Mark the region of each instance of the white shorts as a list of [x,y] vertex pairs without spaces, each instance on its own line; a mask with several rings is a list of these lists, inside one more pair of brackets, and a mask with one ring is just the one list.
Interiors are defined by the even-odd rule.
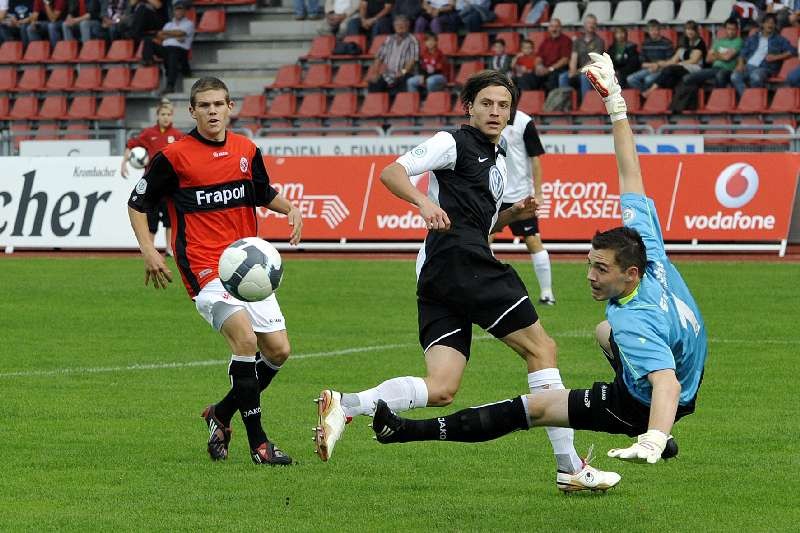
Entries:
[[240,310],[247,310],[254,332],[269,333],[286,329],[285,320],[278,303],[275,294],[262,301],[254,302],[247,302],[236,299],[226,291],[220,280],[216,278],[204,286],[195,299],[196,308],[203,318],[215,329],[219,331],[224,323],[231,315]]

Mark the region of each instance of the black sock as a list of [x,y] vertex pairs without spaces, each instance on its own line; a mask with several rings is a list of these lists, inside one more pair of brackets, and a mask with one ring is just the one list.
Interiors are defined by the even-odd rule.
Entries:
[[259,390],[262,392],[268,387],[275,376],[279,371],[281,367],[275,367],[274,363],[268,363],[264,355],[259,352],[256,357],[256,369],[259,386]]
[[223,399],[218,402],[214,407],[215,414],[221,423],[229,427],[232,418],[237,409],[237,404],[236,395],[233,388],[231,388]]
[[245,426],[250,446],[253,450],[268,439],[261,425],[260,393],[255,368],[255,359],[248,361],[232,360],[229,367],[229,371],[233,384],[233,390],[242,419]]
[[529,426],[526,412],[521,397],[516,398],[478,407],[468,408],[447,416],[425,420],[405,420],[403,429],[397,434],[397,441],[401,442],[427,440],[436,440],[466,442],[481,442],[495,439],[517,430],[527,430]]

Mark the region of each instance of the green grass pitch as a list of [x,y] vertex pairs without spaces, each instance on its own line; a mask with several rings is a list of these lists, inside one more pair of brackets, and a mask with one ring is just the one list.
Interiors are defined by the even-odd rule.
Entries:
[[[329,464],[322,464],[313,453],[314,398],[322,387],[356,392],[398,375],[422,375],[425,366],[417,343],[413,261],[310,260],[287,255],[285,280],[278,296],[286,316],[294,354],[262,399],[267,433],[299,464],[286,468],[257,467],[250,462],[242,422],[236,417],[229,461],[210,463],[205,451],[206,430],[199,415],[204,405],[221,397],[227,389],[226,364],[229,354],[223,339],[200,318],[179,282],[161,293],[144,287],[141,259],[8,258],[0,261],[0,389],[2,396],[0,431],[3,443],[0,530],[255,531],[726,531],[797,530],[800,429],[797,386],[800,265],[789,263],[681,262],[679,266],[702,309],[710,336],[710,355],[696,413],[680,422],[673,431],[681,447],[678,459],[653,466],[624,464],[605,457],[605,450],[629,443],[627,437],[578,432],[575,443],[581,453],[594,443],[597,467],[616,470],[624,476],[619,487],[606,494],[563,495],[556,491],[554,461],[544,430],[536,429],[484,444],[424,443],[382,446],[372,440],[367,418],[356,419],[347,429]],[[579,387],[612,375],[592,339],[593,326],[603,318],[604,304],[591,301],[582,263],[555,261],[556,307],[539,309],[545,327],[557,341],[564,384]],[[427,417],[524,393],[527,389],[523,362],[500,342],[485,338],[476,340],[460,393],[450,408],[417,410],[410,416]],[[514,263],[534,295],[539,293],[529,262]]]

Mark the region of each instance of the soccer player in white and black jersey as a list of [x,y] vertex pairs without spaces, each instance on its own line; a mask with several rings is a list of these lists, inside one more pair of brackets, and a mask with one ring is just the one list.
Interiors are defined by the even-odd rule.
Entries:
[[[542,168],[540,158],[545,152],[532,117],[516,108],[511,114],[512,118],[502,133],[500,144],[505,150],[508,172],[508,178],[500,210],[508,209],[515,203],[531,195],[540,203],[543,197],[542,188]],[[546,305],[555,305],[555,299],[552,289],[551,265],[549,255],[541,241],[538,217],[534,215],[529,218],[513,222],[509,226],[514,236],[523,238],[530,255],[534,270],[540,289],[539,302]]]
[[[483,71],[471,77],[465,84],[460,96],[470,122],[453,133],[441,131],[382,170],[381,181],[393,194],[418,206],[430,232],[417,258],[417,282],[419,337],[425,355],[427,374],[425,378],[407,376],[390,379],[369,390],[349,394],[323,389],[318,402],[319,426],[314,430],[317,450],[323,460],[328,460],[348,418],[358,415],[373,415],[376,403],[383,399],[392,409],[401,411],[426,406],[444,406],[450,404],[458,390],[470,355],[472,324],[477,324],[517,352],[527,362],[529,387],[533,394],[549,389],[564,389],[556,363],[556,344],[543,329],[524,285],[514,270],[494,257],[489,246],[489,235],[512,222],[535,214],[535,202],[530,196],[503,211],[499,210],[507,177],[505,152],[498,142],[516,101],[516,88],[505,75],[496,71]],[[619,475],[594,469],[579,457],[573,446],[573,430],[565,428],[547,428],[558,464],[557,483],[559,488],[603,490],[615,485],[620,479]],[[408,177],[432,170],[427,197],[416,188]],[[586,484],[587,479],[599,481]]]

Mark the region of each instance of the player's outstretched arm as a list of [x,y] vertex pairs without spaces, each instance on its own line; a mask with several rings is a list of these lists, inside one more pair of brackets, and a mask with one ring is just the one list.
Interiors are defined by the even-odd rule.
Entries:
[[627,107],[621,92],[621,88],[617,80],[611,58],[608,54],[589,53],[592,61],[582,69],[587,78],[603,99],[612,122],[615,151],[617,159],[621,193],[631,193],[644,194],[644,188],[634,139],[627,117]]
[[447,213],[416,188],[410,181],[408,173],[403,165],[395,162],[387,166],[382,172],[380,177],[381,181],[394,195],[419,207],[421,215],[425,221],[428,229],[436,231],[445,231],[450,229],[451,223]]

